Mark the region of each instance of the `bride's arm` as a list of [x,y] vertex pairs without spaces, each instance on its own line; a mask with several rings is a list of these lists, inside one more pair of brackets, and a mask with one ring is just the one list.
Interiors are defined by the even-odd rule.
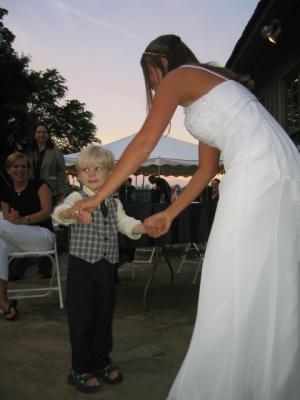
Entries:
[[88,199],[79,202],[74,206],[80,208],[95,208],[107,197],[122,185],[129,175],[133,174],[149,156],[165,130],[181,100],[182,93],[182,86],[177,84],[178,79],[167,79],[167,77],[163,79],[156,92],[151,110],[142,127],[132,141],[127,147],[105,182],[95,195]]
[[206,187],[217,172],[220,152],[217,149],[201,143],[199,143],[199,166],[181,195],[165,210],[146,219],[144,222],[150,236],[157,237],[167,233],[174,218],[196,198]]

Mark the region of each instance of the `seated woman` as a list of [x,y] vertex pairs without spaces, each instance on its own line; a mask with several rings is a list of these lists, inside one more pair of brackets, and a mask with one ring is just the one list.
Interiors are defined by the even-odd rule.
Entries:
[[52,249],[54,244],[54,237],[53,228],[50,216],[52,211],[52,197],[48,186],[46,182],[40,179],[30,179],[30,162],[27,156],[22,153],[17,152],[10,155],[6,161],[6,167],[10,180],[10,185],[5,188],[1,194],[1,206],[4,219],[0,219],[0,307],[5,315],[5,319],[11,321],[17,316],[17,302],[13,301],[9,302],[7,298],[8,262],[10,252],[17,252],[44,251]]

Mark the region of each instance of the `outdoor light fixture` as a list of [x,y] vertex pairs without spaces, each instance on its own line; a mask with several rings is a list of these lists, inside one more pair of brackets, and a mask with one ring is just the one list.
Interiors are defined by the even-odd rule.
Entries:
[[261,33],[262,37],[270,41],[271,43],[276,44],[277,44],[278,37],[281,32],[282,31],[280,21],[277,19],[275,19],[271,21],[269,25],[266,25],[261,29]]

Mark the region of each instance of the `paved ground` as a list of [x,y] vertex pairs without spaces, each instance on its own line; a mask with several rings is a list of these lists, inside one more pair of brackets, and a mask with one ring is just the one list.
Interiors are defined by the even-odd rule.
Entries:
[[[1,345],[0,350],[0,400],[77,400],[91,398],[110,400],[161,400],[165,399],[185,354],[191,337],[197,304],[199,285],[192,285],[196,265],[186,264],[180,274],[176,276],[174,288],[170,284],[168,269],[162,261],[149,293],[149,311],[144,313],[142,307],[142,294],[149,271],[149,265],[137,264],[135,268],[136,278],[132,279],[130,265],[126,263],[119,274],[117,303],[114,321],[114,348],[112,357],[121,368],[125,378],[121,384],[115,386],[103,385],[101,392],[94,394],[82,394],[66,384],[66,378],[69,368],[70,351],[65,310],[59,310],[56,295],[49,298],[19,300],[20,317],[15,322],[6,322],[0,314]],[[37,275],[36,266],[31,266],[24,280],[10,283],[10,288],[34,283]],[[61,255],[63,285],[65,286],[66,266],[66,255]],[[172,254],[171,259],[175,271],[179,264],[180,258],[177,254]]]

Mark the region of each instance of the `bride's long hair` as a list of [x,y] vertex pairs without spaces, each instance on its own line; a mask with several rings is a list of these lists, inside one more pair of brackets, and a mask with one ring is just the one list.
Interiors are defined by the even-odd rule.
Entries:
[[[160,70],[164,76],[169,72],[178,67],[184,65],[194,65],[201,66],[209,70],[216,72],[229,79],[235,80],[243,84],[251,90],[254,88],[254,84],[249,75],[243,74],[239,74],[227,68],[218,66],[213,63],[201,63],[187,46],[181,41],[180,37],[170,34],[172,35],[164,35],[157,38],[151,42],[146,48],[142,56],[140,61],[144,76],[146,89],[148,112],[151,107],[153,102],[153,94],[150,85],[148,65],[152,65]],[[168,68],[166,69],[161,60],[162,58],[166,58],[168,62]]]

